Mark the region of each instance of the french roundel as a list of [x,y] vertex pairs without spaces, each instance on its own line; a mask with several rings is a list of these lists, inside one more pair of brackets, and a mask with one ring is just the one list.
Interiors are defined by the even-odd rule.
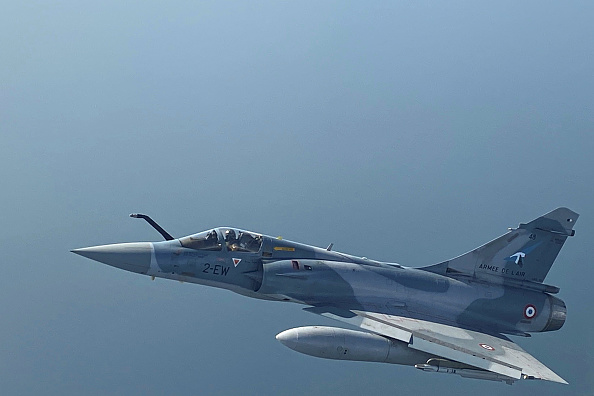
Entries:
[[524,308],[524,317],[527,319],[531,319],[535,317],[537,312],[537,311],[534,305],[530,304]]

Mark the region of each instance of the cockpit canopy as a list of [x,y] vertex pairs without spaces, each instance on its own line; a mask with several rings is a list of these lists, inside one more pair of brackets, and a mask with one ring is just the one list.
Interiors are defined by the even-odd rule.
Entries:
[[221,251],[222,245],[219,240],[219,237],[215,229],[210,231],[206,231],[196,234],[185,237],[180,239],[182,246],[192,249],[199,250]]
[[224,237],[226,247],[227,245],[227,250],[232,251],[251,252],[255,253],[259,252],[262,245],[262,235],[240,230],[229,228],[219,229],[219,230]]
[[242,230],[230,228],[219,228],[203,232],[185,237],[180,239],[182,246],[192,249],[198,250],[221,251],[224,244],[228,251],[249,252],[256,253],[260,251],[263,239],[261,235]]

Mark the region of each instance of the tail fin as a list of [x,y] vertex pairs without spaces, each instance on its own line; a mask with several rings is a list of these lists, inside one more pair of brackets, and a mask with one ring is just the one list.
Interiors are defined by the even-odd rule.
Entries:
[[443,273],[449,276],[464,275],[492,281],[494,276],[505,279],[518,281],[543,282],[559,252],[567,238],[575,234],[573,227],[579,215],[567,208],[558,208],[526,224],[520,224],[518,228],[512,229],[507,233],[467,253],[442,263],[422,269],[434,272]]

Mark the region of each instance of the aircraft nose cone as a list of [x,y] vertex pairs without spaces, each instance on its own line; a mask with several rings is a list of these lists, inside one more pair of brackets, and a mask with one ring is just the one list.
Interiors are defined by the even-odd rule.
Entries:
[[125,243],[95,246],[71,250],[71,252],[114,267],[138,273],[146,273],[150,267],[151,257],[153,248],[151,242],[137,242],[133,243]]

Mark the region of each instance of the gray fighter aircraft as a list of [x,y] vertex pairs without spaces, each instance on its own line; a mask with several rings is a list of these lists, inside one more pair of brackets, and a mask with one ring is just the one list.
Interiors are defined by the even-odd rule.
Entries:
[[553,296],[560,288],[542,283],[566,239],[575,234],[573,227],[579,215],[566,208],[558,208],[458,257],[424,268],[414,268],[357,257],[333,251],[331,245],[324,249],[229,227],[223,227],[180,238],[174,238],[146,215],[134,214],[130,216],[145,219],[164,237],[165,241],[125,243],[97,246],[71,250],[76,254],[135,273],[222,288],[255,298],[291,302],[307,305],[304,310],[350,324],[365,331],[331,327],[311,326],[288,329],[275,337],[287,347],[305,354],[330,359],[381,362],[413,366],[424,371],[457,374],[463,377],[512,383],[521,379],[538,379],[566,383],[563,379],[517,345],[504,335],[528,336],[533,332],[553,331],[562,328],[566,318],[566,307],[563,301]]

